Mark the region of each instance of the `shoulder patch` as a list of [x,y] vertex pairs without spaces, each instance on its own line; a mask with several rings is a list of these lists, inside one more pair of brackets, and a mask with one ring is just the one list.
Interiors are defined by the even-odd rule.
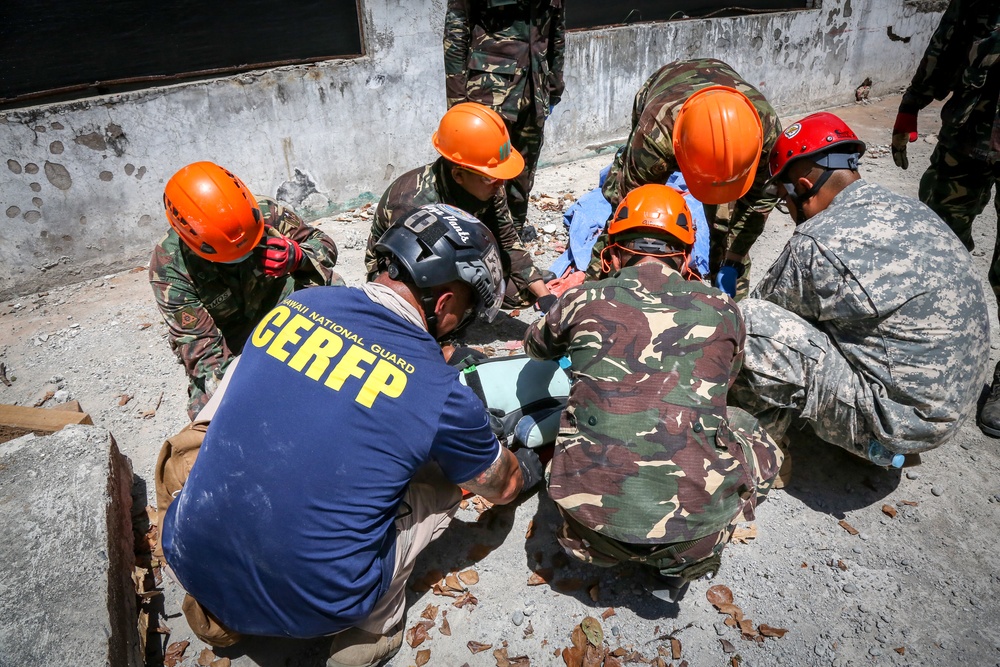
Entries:
[[186,329],[194,327],[197,323],[198,319],[191,308],[185,308],[178,312],[178,317],[181,327]]

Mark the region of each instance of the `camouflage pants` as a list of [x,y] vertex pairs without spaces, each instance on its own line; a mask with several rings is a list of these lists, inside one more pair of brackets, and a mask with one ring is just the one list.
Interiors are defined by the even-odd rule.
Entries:
[[873,435],[868,416],[875,414],[874,403],[868,383],[852,367],[825,333],[797,315],[769,302],[750,298],[739,303],[747,329],[743,367],[730,392],[737,403],[760,420],[761,424],[775,440],[779,440],[793,424],[798,427],[809,426],[820,439],[862,456]]
[[[725,422],[728,428],[717,431],[717,446],[739,454],[737,458],[746,463],[746,486],[741,491],[741,501],[734,514],[723,527],[718,524],[708,527],[710,532],[702,537],[688,541],[662,544],[630,544],[611,538],[580,522],[560,505],[555,504],[564,520],[556,539],[565,552],[576,559],[601,567],[611,567],[624,562],[636,562],[658,569],[661,574],[678,575],[689,581],[717,571],[721,563],[721,555],[739,522],[754,520],[756,507],[763,502],[773,485],[783,460],[783,453],[756,419],[740,408],[730,407]],[[695,513],[689,517],[692,523],[699,524],[699,515]]]
[[536,116],[534,103],[521,111],[515,123],[506,122],[511,138],[511,144],[523,156],[525,163],[524,170],[515,178],[507,181],[505,185],[508,205],[516,229],[519,234],[527,219],[529,196],[533,186],[537,164],[543,143],[543,131],[545,119]]
[[[986,208],[995,187],[1000,194],[1000,163],[992,164],[952,153],[939,143],[935,148],[930,159],[930,165],[921,178],[919,189],[919,198],[944,220],[970,251],[974,248],[972,233],[973,220]],[[1000,303],[1000,232],[998,232],[988,276],[989,281]],[[994,197],[994,205],[1000,218],[1000,197]]]

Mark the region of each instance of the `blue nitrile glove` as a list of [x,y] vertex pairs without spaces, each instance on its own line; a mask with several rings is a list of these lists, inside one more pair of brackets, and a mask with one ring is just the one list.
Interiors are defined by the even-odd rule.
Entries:
[[727,294],[731,297],[735,298],[737,289],[737,283],[743,272],[744,268],[742,264],[737,264],[728,261],[723,263],[716,275],[715,284],[716,287]]

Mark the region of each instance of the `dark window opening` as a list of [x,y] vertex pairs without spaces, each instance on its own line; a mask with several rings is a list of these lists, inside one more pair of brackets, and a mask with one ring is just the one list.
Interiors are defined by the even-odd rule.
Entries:
[[272,67],[363,55],[359,3],[333,0],[171,0],[162,3],[145,0],[4,0],[0,2],[0,108],[64,100]]
[[582,29],[635,23],[700,18],[720,17],[814,8],[819,6],[819,0],[731,0],[628,0],[620,4],[609,3],[605,0],[572,0],[567,9],[567,29]]

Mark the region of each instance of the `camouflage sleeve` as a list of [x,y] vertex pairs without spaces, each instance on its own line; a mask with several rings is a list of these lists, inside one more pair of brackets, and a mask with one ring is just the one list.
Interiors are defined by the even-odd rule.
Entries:
[[553,32],[549,54],[550,79],[549,94],[550,104],[555,105],[561,100],[565,87],[563,72],[564,68],[565,44],[565,7],[561,3],[558,8],[553,8]]
[[535,266],[531,256],[525,248],[518,235],[509,210],[504,191],[501,187],[494,201],[494,212],[498,234],[497,242],[501,250],[509,256],[509,264],[510,278],[517,287],[518,291],[522,291],[532,282],[543,279],[541,273]]
[[376,207],[369,236],[367,240],[364,261],[368,280],[372,280],[377,272],[377,266],[375,254],[375,247],[378,240],[392,224],[395,211],[389,196],[394,186],[390,186],[384,193]]
[[925,107],[934,99],[943,100],[951,91],[959,76],[968,47],[967,32],[961,29],[962,17],[967,11],[967,0],[952,0],[946,9],[937,28],[933,34],[909,86],[904,93],[899,109],[901,112],[916,113]]
[[577,311],[579,299],[585,298],[585,292],[579,288],[571,288],[565,292],[549,310],[544,317],[540,319],[526,331],[523,343],[525,354],[535,359],[555,359],[563,356],[569,351],[570,337],[570,323],[572,315]]
[[318,229],[305,224],[301,217],[292,209],[271,199],[259,197],[258,202],[266,223],[288,238],[298,243],[303,253],[303,264],[292,274],[297,286],[344,285],[342,277],[334,270],[338,257],[338,250],[332,238]]
[[467,66],[468,52],[471,32],[470,27],[469,4],[467,0],[448,0],[448,8],[445,19],[444,36],[443,40],[447,103],[449,108],[467,100]]
[[178,269],[171,259],[158,246],[150,263],[149,277],[155,301],[168,328],[168,339],[175,353],[184,366],[189,379],[189,414],[192,419],[208,400],[220,381],[233,355],[228,348],[211,315],[203,305],[188,275]]
[[[782,253],[751,293],[750,297],[771,302],[808,320],[816,322],[820,319],[820,302],[818,296],[820,286],[818,281],[827,282],[815,274],[808,260],[803,261],[803,254],[809,255],[808,249],[814,247],[813,241],[802,241],[794,236],[785,247]],[[802,246],[808,246],[804,254]]]

